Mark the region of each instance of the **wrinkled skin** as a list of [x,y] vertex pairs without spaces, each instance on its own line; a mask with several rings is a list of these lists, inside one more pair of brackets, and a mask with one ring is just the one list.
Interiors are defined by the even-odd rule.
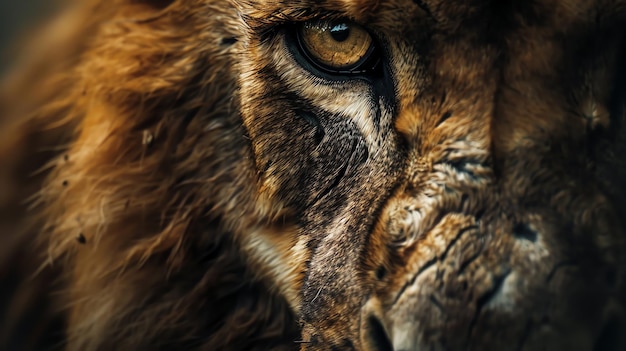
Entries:
[[[7,303],[26,296],[4,315],[8,327],[36,319],[67,350],[146,349],[258,350],[544,350],[626,351],[626,205],[626,113],[626,0],[499,0],[388,0],[122,1],[75,6],[67,12],[71,29],[52,25],[45,52],[62,52],[44,61],[27,64],[5,83],[0,106],[7,136],[0,146],[0,184],[14,190],[0,202],[0,209],[16,212],[0,219],[10,246],[1,264],[29,271],[3,275],[12,285]],[[339,77],[317,72],[293,47],[294,25],[319,18],[348,19],[363,26],[375,39],[381,57],[380,71],[374,75]],[[3,338],[20,350],[29,344],[10,332]],[[28,210],[15,205],[35,193],[36,203]],[[29,345],[40,348],[50,341],[45,336]],[[34,280],[23,280],[33,269],[41,267]]]

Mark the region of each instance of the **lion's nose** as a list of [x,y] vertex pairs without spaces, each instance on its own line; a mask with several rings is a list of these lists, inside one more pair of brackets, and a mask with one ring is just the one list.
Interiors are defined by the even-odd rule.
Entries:
[[395,351],[381,322],[377,317],[371,315],[367,317],[366,316],[365,325],[361,332],[361,336],[363,348],[364,351]]
[[376,298],[371,298],[364,306],[361,312],[361,325],[360,338],[363,351],[394,351],[388,332],[381,318],[382,316],[382,309],[379,300]]

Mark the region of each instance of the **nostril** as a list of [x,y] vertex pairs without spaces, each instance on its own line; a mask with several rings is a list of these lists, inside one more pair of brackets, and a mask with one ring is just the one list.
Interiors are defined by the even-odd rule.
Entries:
[[524,223],[516,223],[513,229],[513,233],[516,238],[521,239],[527,240],[534,243],[537,241],[538,235],[536,231],[531,228],[528,224]]
[[611,317],[605,324],[599,336],[594,345],[593,351],[618,351],[622,350],[625,345],[621,345],[623,341],[621,337],[622,331],[622,326],[619,319],[616,317]]
[[365,350],[370,351],[394,351],[391,343],[384,328],[379,320],[375,316],[371,315],[367,319],[366,330],[364,330]]

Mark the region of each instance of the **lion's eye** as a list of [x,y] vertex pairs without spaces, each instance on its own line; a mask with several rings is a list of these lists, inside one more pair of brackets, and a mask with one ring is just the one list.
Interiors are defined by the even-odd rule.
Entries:
[[298,40],[303,51],[308,60],[319,68],[331,73],[353,74],[358,73],[363,73],[375,67],[377,60],[372,60],[375,53],[375,47],[373,39],[363,27],[348,21],[314,21],[302,23],[298,33]]

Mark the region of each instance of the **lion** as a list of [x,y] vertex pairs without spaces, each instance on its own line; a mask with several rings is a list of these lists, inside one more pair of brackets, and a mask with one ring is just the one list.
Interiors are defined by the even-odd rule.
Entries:
[[86,0],[69,2],[23,46],[22,54],[3,80],[0,96],[0,284],[2,288],[0,348],[10,350],[333,350],[374,351],[443,350],[539,350],[626,351],[626,128],[626,0],[384,0]]

